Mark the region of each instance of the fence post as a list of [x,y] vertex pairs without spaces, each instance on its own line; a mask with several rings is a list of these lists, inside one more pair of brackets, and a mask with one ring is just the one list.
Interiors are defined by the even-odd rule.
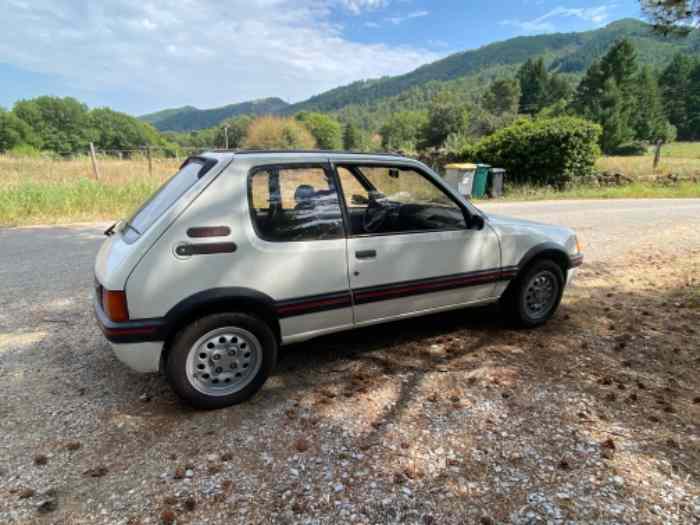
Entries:
[[658,139],[656,143],[655,153],[654,158],[653,165],[653,169],[655,172],[659,164],[661,156],[661,148],[664,142],[662,139]]
[[150,145],[146,148],[148,163],[149,176],[152,177],[153,173],[152,158]]
[[92,167],[95,178],[95,179],[99,181],[100,177],[96,157],[94,145],[91,141],[89,144],[89,148]]

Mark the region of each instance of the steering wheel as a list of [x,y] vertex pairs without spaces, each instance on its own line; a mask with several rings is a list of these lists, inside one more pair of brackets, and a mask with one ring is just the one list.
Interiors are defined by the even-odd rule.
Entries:
[[376,192],[369,192],[369,202],[363,216],[363,228],[366,233],[375,233],[381,230],[390,215],[391,207],[386,203],[382,203],[381,201],[386,199],[383,194]]

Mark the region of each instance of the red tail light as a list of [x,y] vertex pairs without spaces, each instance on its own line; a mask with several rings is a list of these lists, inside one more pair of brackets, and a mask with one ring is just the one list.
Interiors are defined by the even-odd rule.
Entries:
[[110,291],[103,288],[102,297],[102,305],[105,312],[109,319],[114,322],[124,322],[129,320],[129,315],[127,306],[126,295],[124,291]]

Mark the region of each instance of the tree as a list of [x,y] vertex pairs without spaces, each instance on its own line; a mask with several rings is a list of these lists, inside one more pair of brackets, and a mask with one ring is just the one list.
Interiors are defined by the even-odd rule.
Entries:
[[521,95],[519,103],[519,112],[525,114],[535,114],[546,105],[547,93],[547,89],[549,82],[549,77],[545,67],[543,59],[541,58],[535,60],[529,59],[521,66],[516,75],[520,85],[521,91]]
[[635,49],[628,40],[623,39],[614,43],[600,62],[595,62],[591,65],[577,88],[571,107],[579,115],[602,125],[601,146],[606,153],[612,152],[620,145],[635,138],[635,114],[638,108],[637,96],[640,94],[637,88],[638,68]]
[[342,148],[342,128],[338,120],[331,116],[326,114],[314,112],[302,112],[297,115],[296,119],[307,127],[315,139],[319,148],[327,150],[338,150]]
[[107,150],[124,150],[154,145],[158,144],[161,139],[156,130],[149,125],[137,119],[126,114],[117,112],[107,108],[98,108],[90,111],[88,117],[88,124],[90,131],[90,137],[98,149]]
[[690,75],[689,90],[690,95],[688,99],[688,127],[691,131],[688,138],[692,140],[700,140],[700,63],[697,63]]
[[660,92],[665,113],[670,123],[677,128],[678,138],[684,140],[692,140],[694,129],[690,126],[688,106],[691,94],[690,79],[695,63],[691,58],[683,54],[677,54],[663,71],[659,79]]
[[603,93],[600,100],[600,109],[596,121],[602,126],[601,143],[602,150],[607,153],[614,152],[616,148],[625,143],[631,141],[634,137],[634,133],[629,121],[629,117],[626,113],[624,101],[621,91],[614,79],[610,78],[605,81],[603,88]]
[[317,147],[316,141],[308,129],[302,124],[295,119],[270,116],[257,118],[250,124],[244,144],[244,148],[253,149],[313,149]]
[[343,148],[347,151],[361,151],[363,148],[363,137],[360,128],[355,125],[351,122],[348,122],[345,126],[343,132]]
[[209,140],[211,141],[205,146],[215,146],[219,148],[225,148],[227,143],[226,136],[228,136],[228,148],[232,149],[236,149],[241,147],[245,141],[247,134],[248,128],[254,119],[248,115],[244,115],[227,119],[214,128],[213,136]]
[[39,143],[38,139],[29,125],[17,117],[14,113],[6,111],[0,107],[0,152],[5,152],[19,146],[27,145],[34,147],[38,147]]
[[382,140],[382,146],[385,150],[394,151],[404,150],[405,151],[416,151],[421,134],[428,123],[428,116],[426,112],[416,111],[404,111],[392,114],[381,128],[380,133]]
[[87,106],[70,97],[61,98],[57,97],[42,96],[31,100],[25,100],[17,102],[13,109],[14,114],[30,126],[39,139],[41,148],[53,151],[63,155],[67,155],[84,151],[91,140]]
[[687,34],[692,27],[700,25],[700,0],[640,0],[644,14],[653,23],[656,30],[665,33],[676,33]]
[[668,141],[669,137],[670,126],[665,116],[659,93],[657,80],[649,66],[643,67],[638,76],[636,85],[638,106],[633,115],[633,123],[635,131],[635,137],[640,140],[655,142],[658,140]]
[[445,92],[441,92],[433,98],[428,111],[428,119],[423,129],[420,143],[418,145],[421,149],[426,148],[442,146],[449,135],[454,134],[462,134],[466,133],[468,124],[468,111],[466,106],[456,100],[452,94]]
[[516,79],[498,79],[491,83],[483,97],[483,107],[492,114],[499,116],[505,113],[517,114],[521,95],[520,82]]

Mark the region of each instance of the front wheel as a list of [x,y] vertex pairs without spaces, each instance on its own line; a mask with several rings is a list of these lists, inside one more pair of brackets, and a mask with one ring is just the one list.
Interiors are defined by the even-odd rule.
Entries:
[[270,327],[264,322],[256,317],[241,313],[220,313],[207,316],[197,320],[183,330],[176,338],[167,359],[166,376],[171,386],[180,398],[198,408],[220,408],[243,402],[253,395],[262,387],[274,368],[277,356],[277,341]]
[[532,263],[512,284],[502,299],[502,304],[511,320],[521,327],[535,327],[543,324],[553,316],[559,306],[563,293],[565,281],[561,267],[551,260],[544,259]]

